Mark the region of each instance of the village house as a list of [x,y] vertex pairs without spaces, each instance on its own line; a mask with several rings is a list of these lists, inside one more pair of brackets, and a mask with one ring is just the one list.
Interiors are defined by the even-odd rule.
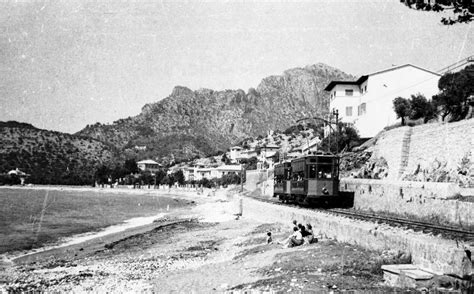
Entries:
[[237,162],[241,155],[241,152],[243,148],[239,146],[235,146],[230,148],[229,156],[228,156],[232,163],[233,162]]
[[158,171],[162,166],[160,164],[153,160],[149,159],[145,160],[144,160],[137,162],[137,164],[138,168],[142,171],[148,171],[152,173],[154,173]]
[[10,176],[17,176],[20,180],[20,184],[23,185],[24,185],[25,181],[27,177],[30,177],[30,174],[28,174],[22,171],[18,168],[14,169],[16,170],[10,170],[7,174]]
[[242,166],[240,165],[222,165],[211,170],[211,177],[214,178],[220,178],[224,176],[224,175],[235,174],[237,175],[241,173],[242,171]]
[[223,165],[215,167],[203,166],[202,164],[197,166],[188,166],[181,168],[186,181],[199,181],[205,178],[209,179],[216,178],[220,178],[225,175],[231,174],[235,174],[239,175],[242,171],[241,165]]
[[315,137],[311,139],[308,139],[306,143],[300,146],[302,155],[303,154],[309,154],[309,153],[317,151],[317,148],[321,141],[319,137]]
[[421,94],[431,101],[432,96],[438,93],[438,82],[440,74],[420,67],[409,64],[405,64],[362,76],[357,81],[332,81],[326,86],[325,90],[330,92],[330,110],[335,109],[339,111],[340,122],[353,124],[362,138],[369,138],[374,136],[385,127],[399,122],[393,109],[393,100],[398,97],[408,98],[412,95]]
[[237,157],[237,161],[239,161],[243,159],[248,159],[253,157],[257,157],[258,155],[257,150],[253,149],[246,149],[241,151],[240,153],[240,157]]

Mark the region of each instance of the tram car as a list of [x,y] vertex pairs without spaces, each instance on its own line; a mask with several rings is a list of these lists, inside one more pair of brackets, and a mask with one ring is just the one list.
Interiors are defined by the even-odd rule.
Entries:
[[[289,180],[290,184],[289,191],[281,188],[281,183],[275,185],[275,192],[274,196],[278,196],[281,201],[286,202],[295,202],[299,204],[316,206],[317,205],[326,205],[334,202],[340,199],[339,186],[339,157],[331,154],[318,154],[316,155],[309,155],[292,160],[289,174]],[[277,182],[276,178],[277,172],[275,167],[275,182]],[[281,173],[281,166],[278,173]],[[285,180],[277,180],[283,182]]]
[[287,161],[279,164],[276,164],[274,168],[274,197],[278,197],[281,201],[285,201],[289,200],[290,191],[291,185],[291,162]]

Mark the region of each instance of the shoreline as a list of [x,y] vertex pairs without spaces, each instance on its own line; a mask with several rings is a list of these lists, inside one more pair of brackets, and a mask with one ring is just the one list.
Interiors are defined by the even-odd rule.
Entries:
[[[170,209],[168,204],[165,211],[151,216],[139,216],[127,219],[109,226],[83,233],[75,234],[61,238],[55,241],[33,249],[18,251],[14,250],[5,252],[0,254],[0,262],[5,263],[10,263],[17,259],[20,259],[28,256],[42,253],[47,251],[59,249],[88,242],[100,238],[104,238],[121,232],[137,230],[144,227],[151,225],[157,220],[177,212]],[[158,197],[160,196],[173,199],[192,200],[192,203],[204,204],[210,197],[197,194],[195,189],[182,188],[164,189],[147,189],[111,188],[101,188],[82,186],[51,186],[47,185],[27,186],[0,186],[0,190],[14,190],[19,191],[36,190],[75,192],[89,192],[109,194],[129,194],[148,195]],[[219,194],[225,193],[228,189],[220,189]],[[185,206],[174,210],[182,210]]]
[[98,231],[93,231],[69,236],[60,239],[52,244],[47,245],[32,249],[25,252],[7,252],[0,254],[0,260],[8,263],[28,256],[37,254],[56,249],[77,245],[100,238],[130,230],[141,228],[151,224],[155,221],[166,216],[166,213],[160,213],[154,216],[144,217],[137,217],[125,220],[122,222],[103,228]]
[[[131,206],[136,205],[143,207],[143,212],[131,213],[122,213],[126,218],[114,217],[107,218],[94,217],[94,220],[82,222],[79,212],[72,215],[66,211],[74,206],[67,207],[63,218],[59,209],[54,209],[46,221],[53,222],[50,233],[59,235],[48,237],[49,241],[40,241],[30,249],[11,241],[17,239],[8,239],[11,233],[16,233],[7,226],[2,233],[5,239],[2,245],[7,251],[0,253],[0,262],[7,264],[12,260],[25,256],[85,242],[92,239],[105,237],[112,234],[151,224],[156,220],[173,213],[174,210],[192,207],[206,199],[192,191],[182,189],[173,191],[161,189],[107,189],[87,187],[53,186],[0,186],[0,194],[6,195],[2,203],[7,205],[15,200],[16,195],[21,196],[17,199],[25,205],[39,193],[43,191],[50,191],[49,195],[65,195],[65,199],[76,199],[80,203],[87,203],[91,200],[96,208],[98,202],[110,207],[109,203],[114,203],[115,194],[120,198],[119,202],[123,208],[128,209],[122,204],[130,202]],[[43,213],[35,209],[41,209],[41,203],[40,206],[29,212],[23,213],[27,219],[22,222],[14,221],[10,223],[15,226],[17,222],[21,226],[38,226],[35,222],[39,220],[43,221]],[[80,230],[74,229],[74,223],[70,223],[76,218],[80,222],[76,223],[83,227],[93,225],[86,230]],[[67,203],[71,203],[67,200],[61,200],[56,208]],[[85,215],[89,215],[91,210],[85,205]],[[100,195],[108,195],[104,200],[99,200]],[[43,199],[43,209],[44,211],[47,197]],[[109,207],[108,212],[114,214],[114,209]],[[8,214],[16,215],[8,212],[5,220],[9,219]],[[14,209],[21,209],[21,204]],[[149,197],[154,198],[142,202]],[[99,223],[106,223],[105,227]],[[141,196],[135,199],[134,195]],[[60,234],[55,232],[62,230]],[[29,235],[25,235],[22,241]],[[97,211],[95,207],[92,211]],[[120,210],[125,212],[130,210]],[[64,220],[64,226],[61,225]],[[41,230],[41,224],[38,229]]]
[[99,192],[114,194],[123,193],[134,194],[160,196],[158,195],[169,196],[193,196],[202,198],[207,197],[217,196],[227,192],[235,188],[237,186],[230,186],[226,188],[215,189],[209,188],[202,188],[202,189],[187,187],[173,187],[168,189],[164,188],[149,188],[145,187],[137,189],[126,187],[128,186],[121,186],[113,188],[102,187],[80,186],[43,185],[35,185],[27,186],[14,185],[10,186],[0,186],[0,189],[29,190],[38,190],[61,191]]

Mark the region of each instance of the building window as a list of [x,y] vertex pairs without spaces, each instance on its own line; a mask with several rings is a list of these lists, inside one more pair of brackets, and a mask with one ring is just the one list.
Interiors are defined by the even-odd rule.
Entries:
[[353,96],[353,89],[346,89],[345,91],[345,95],[348,96]]
[[346,107],[346,116],[352,116],[352,107]]
[[367,92],[367,84],[364,88],[364,92]]
[[334,91],[334,97],[336,97],[336,91]]
[[358,108],[358,115],[360,116],[365,114],[366,112],[366,103],[363,103],[359,105]]

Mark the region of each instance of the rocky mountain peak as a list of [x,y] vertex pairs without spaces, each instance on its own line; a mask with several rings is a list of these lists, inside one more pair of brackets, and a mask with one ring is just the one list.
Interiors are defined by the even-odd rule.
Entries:
[[[300,68],[287,69],[282,75],[275,75],[264,78],[256,88],[250,88],[247,93],[243,89],[216,91],[209,89],[199,89],[194,91],[184,86],[176,86],[168,97],[155,103],[146,104],[139,115],[126,120],[120,120],[110,125],[102,125],[86,128],[78,133],[81,135],[92,137],[113,145],[138,158],[152,158],[158,161],[164,157],[188,159],[198,156],[205,156],[227,148],[247,137],[262,135],[269,130],[285,129],[304,116],[311,114],[315,115],[327,112],[329,108],[329,94],[324,91],[324,87],[332,80],[354,79],[354,77],[327,65],[320,63]],[[132,150],[134,145],[147,146],[146,152]]]

